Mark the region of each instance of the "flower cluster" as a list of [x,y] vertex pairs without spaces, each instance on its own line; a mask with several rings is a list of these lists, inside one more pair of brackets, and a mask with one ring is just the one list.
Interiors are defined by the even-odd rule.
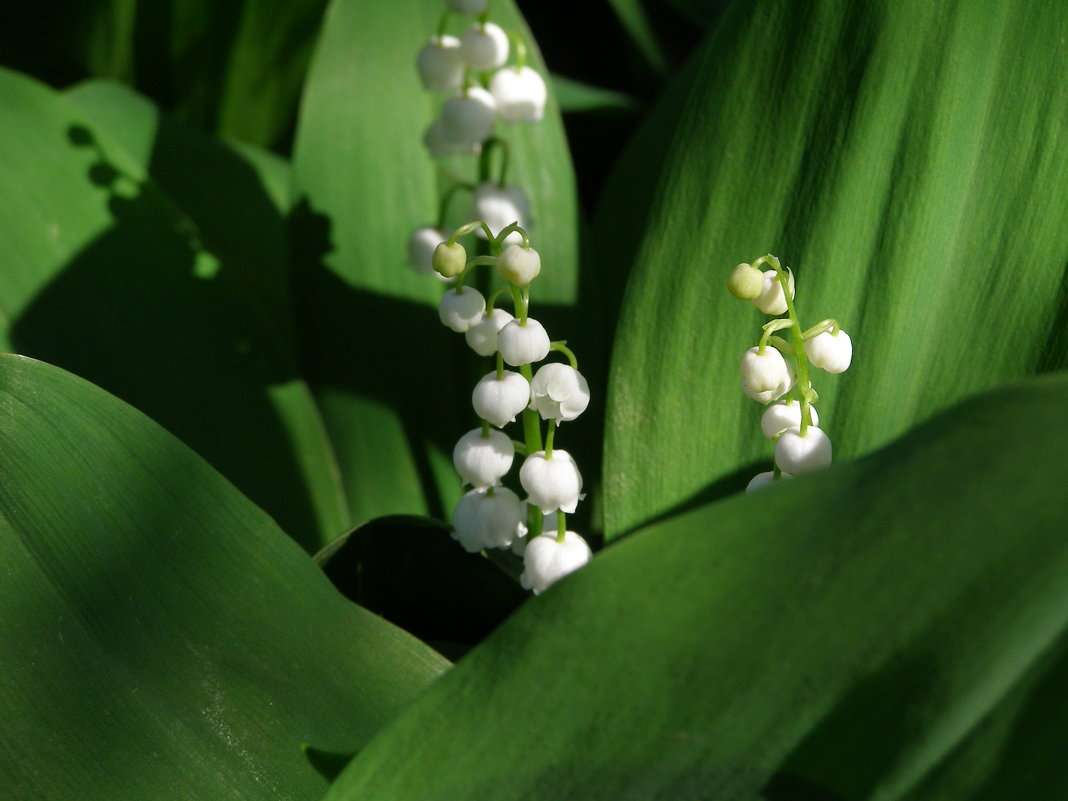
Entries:
[[[434,249],[432,266],[441,276],[455,278],[456,285],[442,295],[438,315],[445,326],[463,335],[477,355],[494,358],[495,367],[480,379],[472,392],[472,407],[482,423],[459,438],[453,452],[454,467],[469,490],[459,501],[452,516],[453,536],[469,553],[494,548],[510,548],[524,557],[523,586],[537,593],[588,562],[592,552],[581,536],[567,529],[566,514],[573,513],[582,497],[582,475],[570,453],[553,445],[558,425],[576,419],[587,407],[591,396],[587,382],[578,370],[576,357],[564,342],[552,342],[542,324],[529,315],[531,284],[541,271],[541,256],[531,247],[525,230],[513,222],[494,235],[481,219],[461,227]],[[507,284],[486,298],[476,288],[464,284],[469,271],[479,266],[493,266]],[[486,233],[493,254],[469,259],[458,238],[478,228]],[[523,458],[518,481],[527,497],[524,502],[502,482],[511,469],[517,449]],[[519,443],[500,430],[522,416],[524,440]],[[534,365],[545,360],[552,351],[564,354],[569,363],[545,362],[534,373]],[[502,295],[511,297],[514,314],[494,306]],[[555,531],[541,533],[547,516],[555,515]],[[520,244],[505,244],[512,233],[519,235]],[[542,440],[542,421],[547,427]]]
[[[763,333],[758,343],[743,354],[740,369],[742,391],[751,398],[768,406],[760,419],[763,435],[776,444],[773,471],[760,473],[749,482],[747,492],[763,487],[775,481],[828,466],[832,459],[832,447],[829,437],[819,426],[819,417],[814,404],[819,398],[811,382],[810,366],[834,373],[844,372],[852,361],[852,345],[849,335],[842,331],[837,320],[828,318],[803,331],[794,305],[795,283],[792,272],[783,269],[776,257],[769,254],[758,259],[752,264],[742,263],[735,268],[728,281],[728,288],[737,298],[751,301],[761,312],[778,317],[763,326]],[[792,341],[788,342],[774,333],[789,329]],[[759,270],[766,263],[771,269]]]
[[[471,186],[457,181],[454,186],[472,191],[473,212],[469,218],[485,221],[492,237],[516,220],[528,230],[531,222],[528,198],[520,187],[507,184],[507,140],[494,134],[498,121],[507,126],[524,123],[537,123],[542,119],[547,99],[546,83],[539,73],[526,64],[527,52],[523,40],[488,19],[487,0],[445,0],[446,9],[436,31],[419,51],[416,62],[423,88],[444,97],[437,116],[424,133],[423,142],[432,157],[440,160],[455,157],[488,156],[491,148],[500,148],[504,154],[499,177],[495,182],[484,179]],[[431,256],[436,245],[448,236],[444,218],[451,191],[443,199],[437,224],[419,228],[409,240],[409,261],[419,272],[431,273]],[[445,32],[454,17],[464,18],[462,31],[453,36]],[[508,243],[518,242],[518,234],[511,233]],[[475,235],[486,236],[481,229]]]

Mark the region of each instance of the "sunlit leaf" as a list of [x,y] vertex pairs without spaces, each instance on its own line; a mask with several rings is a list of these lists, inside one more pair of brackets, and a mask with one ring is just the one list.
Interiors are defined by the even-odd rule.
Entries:
[[737,365],[743,350],[755,344],[766,316],[728,294],[723,285],[733,265],[773,251],[797,272],[799,306],[805,325],[835,316],[854,337],[854,366],[842,377],[819,376],[820,412],[839,459],[865,453],[959,398],[999,382],[1065,365],[1068,174],[1068,83],[1049,78],[1068,73],[1068,17],[1050,5],[972,2],[940,4],[825,0],[814,4],[740,3],[710,38],[660,180],[627,291],[612,366],[605,454],[606,536],[616,536],[699,495],[721,496],[770,463],[770,449],[755,426],[761,409],[738,391]]
[[59,801],[215,798],[317,799],[327,784],[300,750],[303,742],[330,752],[353,752],[448,665],[436,653],[382,619],[340,598],[313,562],[267,516],[196,455],[140,413],[97,388],[51,366],[5,354],[0,357],[0,640],[0,718],[0,783],[7,798]]
[[[1027,686],[1068,646],[1068,541],[1063,534],[1068,504],[1061,477],[1050,471],[1068,445],[1062,421],[1068,374],[1009,387],[956,407],[878,453],[753,494],[712,503],[642,530],[596,556],[591,564],[524,607],[366,746],[332,787],[326,799],[590,799],[903,799],[916,789]],[[1035,752],[1031,764],[1054,764],[1063,748],[1059,731],[1048,729],[1024,742]],[[1028,786],[1037,790],[1063,786],[1063,777],[1049,769]],[[997,766],[999,747],[981,767]]]

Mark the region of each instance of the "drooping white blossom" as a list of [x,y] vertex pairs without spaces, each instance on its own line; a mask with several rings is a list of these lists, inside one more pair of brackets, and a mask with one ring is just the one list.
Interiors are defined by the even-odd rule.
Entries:
[[757,346],[746,351],[741,362],[740,369],[743,390],[747,396],[762,403],[766,403],[777,399],[786,393],[794,385],[794,371],[776,348],[768,346],[761,355]]
[[417,68],[423,88],[432,91],[451,91],[461,86],[465,64],[461,54],[461,41],[453,35],[433,36],[421,49],[417,57]]
[[474,489],[465,494],[457,504],[452,514],[453,538],[459,541],[466,551],[473,553],[490,548],[508,548],[515,538],[520,525],[521,504],[517,495],[506,487],[496,486],[491,489]]
[[[529,202],[526,194],[520,187],[511,185],[501,186],[490,182],[479,185],[473,194],[473,219],[484,221],[495,237],[508,225],[516,223],[529,232],[532,225]],[[518,244],[523,240],[519,232],[512,232],[505,239],[506,244]],[[482,238],[487,238],[480,226],[476,231],[476,235]]]
[[482,319],[486,308],[485,298],[475,288],[465,286],[451,289],[444,293],[439,304],[439,317],[442,323],[454,331],[462,334]]
[[527,456],[520,470],[520,483],[528,495],[528,501],[538,507],[545,514],[561,509],[568,514],[574,512],[581,496],[582,478],[575,460],[566,450],[554,449],[550,458],[546,458],[544,451],[539,451]]
[[505,370],[499,379],[495,371],[484,376],[476,385],[472,394],[472,405],[477,415],[499,428],[514,420],[527,407],[531,392],[530,385],[525,377],[518,373]]
[[797,474],[814,471],[829,466],[832,461],[832,446],[829,437],[817,426],[808,426],[803,437],[799,427],[791,427],[782,433],[776,443],[775,450],[775,462],[782,471]]
[[548,363],[539,368],[531,383],[530,408],[535,409],[543,419],[560,422],[574,420],[587,408],[590,400],[590,391],[586,379],[576,370],[569,365],[558,363]]
[[496,104],[491,94],[480,87],[475,86],[458,93],[449,98],[442,108],[440,120],[445,138],[455,143],[469,146],[482,142],[491,135],[496,116]]
[[544,80],[538,72],[526,66],[519,68],[508,66],[497,71],[491,80],[489,88],[497,103],[498,116],[505,123],[512,124],[521,122],[532,123],[542,120],[547,99],[547,90]]
[[543,360],[550,352],[550,342],[547,332],[540,322],[528,316],[525,324],[518,319],[507,322],[499,331],[497,337],[497,347],[504,361],[511,366],[519,366],[533,363]]
[[453,464],[463,482],[477,489],[496,485],[511,467],[514,454],[514,446],[510,438],[500,431],[491,428],[485,435],[480,427],[468,432],[460,438],[453,450]]
[[852,355],[852,344],[849,335],[840,329],[835,335],[828,331],[819,334],[811,339],[805,341],[804,345],[809,361],[815,366],[825,370],[830,373],[842,373],[850,366]]
[[535,538],[527,544],[523,557],[524,570],[520,577],[521,585],[526,589],[531,589],[535,594],[539,594],[560,579],[588,564],[592,557],[592,552],[585,540],[575,532],[567,530],[563,542],[558,542],[556,532],[547,532]]
[[473,24],[461,36],[460,54],[467,65],[478,71],[490,71],[502,66],[507,60],[509,52],[509,43],[507,35],[501,27],[491,22]]
[[409,238],[407,249],[409,263],[417,272],[439,276],[433,269],[433,254],[436,246],[448,238],[449,232],[429,226],[425,226],[416,230]]
[[751,479],[745,490],[746,493],[753,492],[770,485],[778,482],[779,480],[793,478],[792,474],[782,472],[777,480],[772,471],[768,471],[759,473]]
[[506,247],[497,258],[496,266],[499,274],[511,283],[520,286],[525,286],[530,283],[541,273],[541,260],[538,251],[529,247],[525,248],[517,244],[511,244]]
[[[763,288],[758,296],[752,300],[755,306],[764,313],[770,315],[780,315],[786,312],[788,308],[785,296],[780,282],[774,269],[763,271],[764,283]],[[789,287],[791,301],[794,297],[795,291],[794,278],[792,272],[787,272],[787,283]]]
[[494,308],[477,323],[471,326],[465,333],[466,342],[479,356],[490,356],[497,352],[498,345],[498,333],[503,326],[514,319],[513,315],[502,309]]
[[432,158],[438,159],[453,156],[469,156],[478,155],[481,151],[481,140],[473,141],[458,141],[451,139],[446,135],[440,116],[428,128],[424,134],[423,142]]
[[[765,409],[761,419],[761,429],[766,438],[773,439],[786,429],[795,426],[800,426],[802,414],[801,403],[795,400],[791,400],[784,403],[778,403],[770,405]],[[810,404],[811,423],[816,426],[819,422],[819,416],[815,407]]]

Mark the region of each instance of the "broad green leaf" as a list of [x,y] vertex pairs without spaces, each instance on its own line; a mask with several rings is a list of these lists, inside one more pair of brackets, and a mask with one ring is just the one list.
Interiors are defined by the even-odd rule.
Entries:
[[733,265],[773,251],[797,272],[798,303],[805,325],[835,316],[854,338],[854,365],[844,376],[817,376],[821,415],[840,459],[866,453],[961,397],[1002,381],[1065,365],[1067,342],[1064,323],[1068,228],[1062,211],[1068,203],[1068,83],[1052,77],[1068,73],[1068,17],[1052,6],[971,0],[953,5],[822,0],[813,4],[740,3],[709,40],[684,113],[675,134],[627,291],[612,366],[605,458],[605,532],[610,539],[701,494],[719,496],[770,463],[770,447],[756,428],[761,408],[739,392],[737,366],[743,351],[755,344],[766,316],[728,294],[723,285]]
[[252,799],[316,799],[327,785],[302,752],[304,742],[326,751],[352,752],[447,667],[447,663],[417,640],[338,596],[311,560],[262,512],[196,455],[141,414],[96,387],[52,366],[5,354],[0,357],[0,604],[4,620],[0,633],[0,718],[0,782],[6,798],[60,801],[215,798]]
[[[141,409],[190,445],[274,516],[290,534],[313,550],[348,527],[330,452],[317,409],[297,369],[286,320],[278,317],[280,264],[256,239],[284,248],[282,222],[250,169],[233,153],[156,119],[152,109],[120,89],[88,88],[78,92],[103,123],[39,84],[10,73],[0,73],[0,174],[0,234],[8,249],[8,260],[0,276],[1,347],[46,359],[93,381]],[[239,180],[220,187],[209,174],[201,183],[180,176],[185,158]],[[156,169],[192,212],[187,217],[145,170]],[[275,259],[274,278],[253,278],[253,257],[266,272]],[[220,197],[230,198],[230,211],[217,205]],[[129,142],[136,155],[128,155],[118,141]]]
[[324,548],[315,558],[338,590],[348,598],[429,643],[450,658],[457,658],[482,640],[529,596],[514,580],[483,555],[467,553],[450,536],[451,527],[441,522],[412,516],[395,516],[372,520]]
[[[697,799],[904,799],[996,712],[1068,645],[1068,541],[1063,534],[1068,505],[1062,478],[1051,470],[1068,446],[1062,423],[1068,373],[1016,385],[960,405],[873,455],[755,493],[713,503],[646,528],[597,555],[591,564],[525,606],[362,749],[327,795],[329,801],[395,799]],[[1063,753],[1060,731],[1048,730],[1030,741],[1038,760]]]
[[[407,266],[406,245],[413,230],[435,222],[443,179],[420,142],[442,99],[422,91],[415,69],[416,53],[435,30],[443,9],[436,0],[371,3],[335,0],[328,12],[302,101],[294,161],[296,247],[294,272],[304,341],[302,356],[336,449],[355,523],[391,513],[444,514],[458,496],[458,483],[447,459],[456,439],[475,423],[469,404],[470,387],[489,367],[472,368],[472,358],[463,341],[440,326],[435,308],[443,289],[440,282]],[[543,123],[499,130],[511,142],[508,181],[524,186],[532,201],[534,246],[542,253],[543,271],[534,294],[535,309],[572,303],[577,295],[577,232],[574,181],[558,111],[552,100]],[[539,55],[511,2],[494,2],[491,18],[524,34],[531,64],[545,72]],[[459,224],[467,220],[468,193],[456,193],[449,219]],[[455,17],[450,29],[462,30],[463,20]],[[474,164],[459,164],[456,169],[474,170]]]

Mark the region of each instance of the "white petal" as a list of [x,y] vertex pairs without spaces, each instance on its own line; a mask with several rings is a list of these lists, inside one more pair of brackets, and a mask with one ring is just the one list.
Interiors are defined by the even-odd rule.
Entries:
[[567,530],[563,542],[558,542],[556,532],[548,532],[543,534],[527,544],[524,554],[524,571],[520,577],[521,584],[524,588],[533,590],[535,594],[539,594],[557,581],[589,563],[592,557],[592,552],[585,540],[575,532]]

